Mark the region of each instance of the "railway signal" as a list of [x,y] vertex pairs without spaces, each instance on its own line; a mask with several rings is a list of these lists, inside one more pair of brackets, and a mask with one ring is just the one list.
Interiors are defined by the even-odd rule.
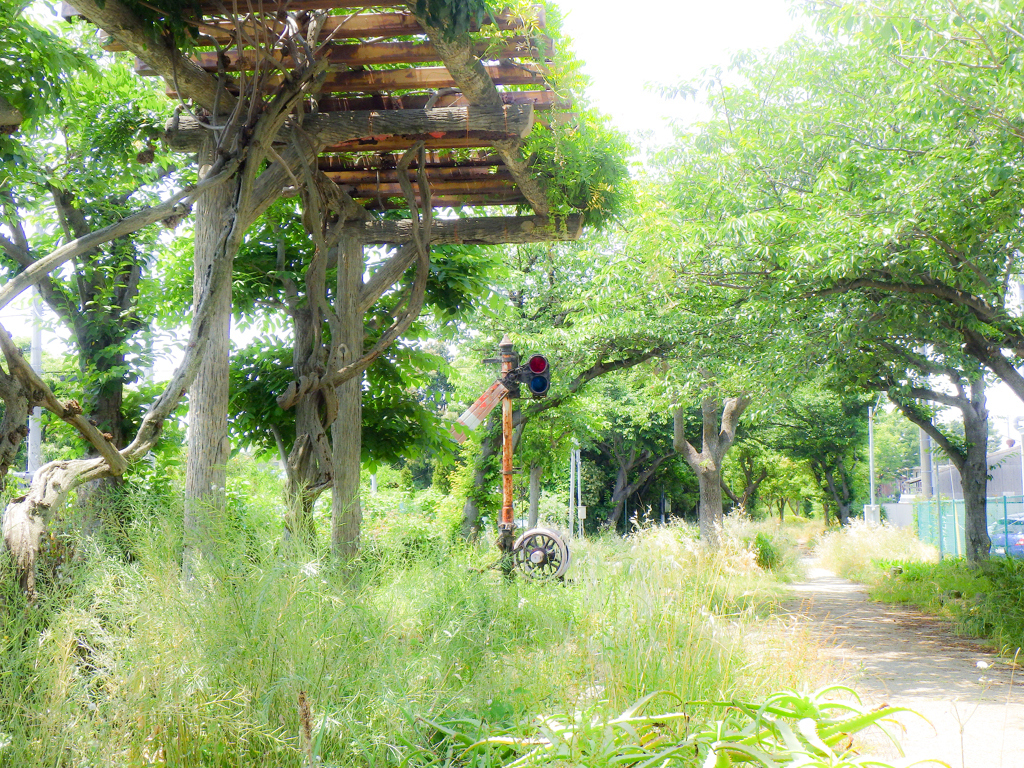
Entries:
[[535,398],[541,398],[545,397],[550,387],[550,367],[546,357],[538,353],[529,358],[524,370],[524,377],[531,395]]
[[499,344],[499,356],[483,362],[501,363],[501,376],[459,418],[451,431],[452,438],[461,443],[467,438],[459,426],[474,430],[500,402],[502,406],[502,482],[503,500],[499,525],[498,547],[502,553],[503,567],[516,568],[525,575],[535,578],[563,577],[569,566],[569,552],[567,543],[557,532],[541,528],[527,530],[516,540],[513,504],[513,493],[512,400],[520,397],[520,385],[525,384],[532,398],[544,398],[550,388],[550,367],[546,356],[538,354],[532,355],[524,365],[520,365],[519,357],[506,334]]

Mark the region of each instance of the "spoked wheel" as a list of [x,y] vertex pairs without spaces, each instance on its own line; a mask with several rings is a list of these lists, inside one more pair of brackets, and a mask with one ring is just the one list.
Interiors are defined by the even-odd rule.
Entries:
[[549,529],[535,528],[525,532],[516,540],[513,552],[515,566],[525,575],[532,578],[545,579],[562,577],[567,572],[570,562],[569,550],[566,541],[557,533]]

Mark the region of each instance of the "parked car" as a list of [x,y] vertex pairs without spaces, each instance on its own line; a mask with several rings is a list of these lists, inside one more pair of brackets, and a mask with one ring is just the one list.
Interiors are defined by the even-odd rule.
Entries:
[[998,520],[990,524],[989,531],[991,542],[990,554],[995,555],[1024,557],[1024,518],[1010,518],[1005,521]]

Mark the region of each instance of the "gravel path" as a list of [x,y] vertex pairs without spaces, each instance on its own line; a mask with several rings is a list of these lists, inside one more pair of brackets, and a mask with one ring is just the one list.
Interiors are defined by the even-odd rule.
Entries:
[[[876,706],[885,703],[909,707],[925,716],[930,724],[915,716],[899,716],[907,731],[902,740],[907,758],[939,758],[954,768],[1024,768],[1024,668],[1015,671],[978,641],[952,635],[947,624],[912,610],[867,601],[866,589],[811,564],[806,581],[791,586],[793,596],[786,607],[799,625],[807,626],[820,641],[825,653],[840,667],[841,675],[857,689],[866,704]],[[894,758],[899,754],[880,738],[869,740],[873,754]]]

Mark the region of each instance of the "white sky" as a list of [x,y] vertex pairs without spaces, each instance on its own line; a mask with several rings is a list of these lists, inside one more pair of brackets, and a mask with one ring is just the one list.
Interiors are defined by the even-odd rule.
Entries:
[[563,28],[592,81],[589,93],[596,107],[611,116],[618,128],[632,132],[659,128],[665,117],[683,117],[683,104],[679,101],[666,101],[644,89],[647,83],[672,84],[697,77],[705,68],[727,64],[732,53],[752,48],[774,48],[786,40],[800,26],[789,14],[789,3],[784,0],[714,0],[708,2],[657,0],[638,3],[635,9],[605,0],[556,0],[564,15]]
[[[611,116],[615,125],[627,132],[653,131],[657,138],[666,137],[666,119],[692,116],[692,102],[666,101],[644,88],[649,83],[673,84],[698,77],[708,67],[726,64],[733,53],[752,48],[775,48],[800,27],[786,0],[713,0],[709,2],[650,0],[638,6],[635,14],[626,6],[606,0],[558,0],[565,18],[562,26],[591,79],[590,97],[595,107]],[[989,392],[993,427],[1005,433],[1007,417],[1024,413],[1024,406],[1003,384]],[[16,335],[29,335],[27,301],[0,312],[0,321]],[[44,347],[58,351],[61,343],[57,335],[66,336],[56,323],[50,323],[54,331],[44,331]]]

